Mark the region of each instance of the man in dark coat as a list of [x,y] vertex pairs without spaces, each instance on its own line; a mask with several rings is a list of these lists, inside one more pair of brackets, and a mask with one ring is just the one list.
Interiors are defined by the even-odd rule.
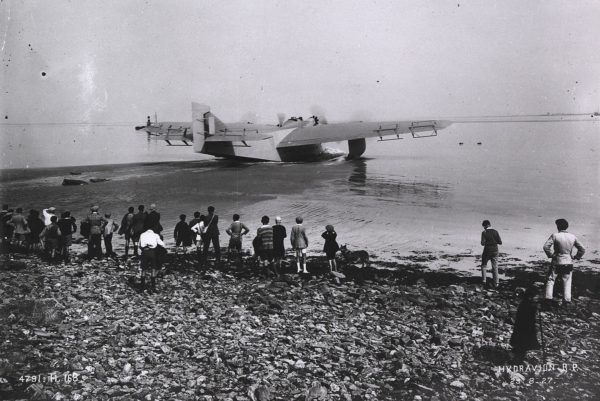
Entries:
[[208,206],[208,215],[204,219],[204,223],[205,231],[202,238],[203,242],[203,249],[201,261],[201,266],[203,266],[207,259],[208,254],[208,250],[211,242],[212,242],[215,254],[216,262],[217,264],[220,263],[220,256],[221,258],[220,249],[219,237],[220,233],[218,227],[218,217],[215,213],[215,208],[212,206]]
[[136,256],[138,256],[138,245],[141,234],[145,231],[145,221],[147,217],[147,212],[146,214],[144,205],[138,205],[138,213],[134,214],[132,221],[132,238],[134,254]]
[[75,218],[71,217],[70,211],[66,211],[61,214],[61,218],[56,222],[59,227],[62,235],[61,234],[59,245],[62,257],[65,262],[70,262],[70,248],[72,244],[72,234],[76,232],[77,228]]
[[494,285],[497,288],[499,284],[498,268],[497,261],[499,253],[498,245],[503,244],[499,234],[496,230],[491,228],[491,224],[489,220],[485,220],[481,223],[484,229],[481,235],[481,245],[484,246],[481,263],[482,279],[483,284],[486,285],[486,270],[487,262],[491,261],[493,275]]
[[150,204],[150,211],[147,216],[145,222],[145,229],[152,229],[155,233],[160,234],[163,229],[160,223],[160,213],[157,212],[155,204]]
[[98,259],[102,259],[102,250],[101,246],[102,238],[102,226],[105,220],[99,213],[99,206],[92,206],[89,214],[84,221],[90,226],[90,229],[88,237],[88,253],[87,257],[91,259],[95,257]]

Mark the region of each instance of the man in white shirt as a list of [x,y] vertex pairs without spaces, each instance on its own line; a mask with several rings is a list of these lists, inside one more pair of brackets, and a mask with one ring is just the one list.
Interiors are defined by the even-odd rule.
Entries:
[[51,224],[51,217],[56,215],[55,212],[56,209],[54,207],[50,207],[46,209],[43,209],[43,214],[45,227]]
[[150,269],[151,282],[151,286],[149,289],[149,293],[156,292],[156,279],[158,267],[158,255],[157,250],[158,246],[165,247],[165,245],[158,234],[155,233],[152,229],[148,229],[140,235],[140,239],[139,244],[142,251],[140,266],[142,270],[141,285],[143,291],[145,288],[145,277]]
[[[564,300],[567,304],[571,302],[571,290],[573,263],[573,259],[578,260],[585,254],[585,248],[578,240],[576,236],[566,231],[568,227],[568,222],[564,219],[557,219],[555,223],[559,232],[551,235],[544,245],[543,249],[547,256],[552,259],[547,281],[546,285],[545,298],[552,301],[553,295],[554,282],[558,275],[562,277],[563,285],[563,296]],[[573,258],[571,254],[574,247],[578,250],[576,254]]]

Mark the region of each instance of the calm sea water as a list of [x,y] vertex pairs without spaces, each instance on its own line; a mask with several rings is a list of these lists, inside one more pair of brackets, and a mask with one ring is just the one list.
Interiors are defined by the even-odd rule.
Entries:
[[[554,220],[560,216],[569,220],[572,232],[578,235],[593,256],[600,242],[600,125],[597,121],[552,123],[458,124],[441,131],[439,137],[384,142],[368,141],[365,158],[349,162],[340,158],[324,162],[287,164],[277,163],[239,164],[193,154],[191,148],[166,146],[147,142],[145,137],[125,128],[25,130],[4,133],[0,145],[3,153],[0,192],[2,203],[29,208],[57,207],[60,211],[69,209],[80,219],[92,203],[120,218],[129,205],[157,203],[169,241],[179,213],[190,215],[196,210],[204,212],[209,204],[214,204],[221,219],[220,226],[223,231],[236,211],[253,231],[258,227],[262,215],[281,216],[289,228],[298,214],[303,216],[311,241],[311,252],[320,252],[323,242],[320,236],[326,224],[334,224],[340,241],[355,249],[366,249],[380,257],[388,259],[425,251],[438,256],[480,254],[479,238],[482,219],[490,219],[503,238],[502,251],[524,260],[543,259],[541,248],[548,235],[555,230]],[[102,177],[111,181],[77,187],[61,187],[62,180],[76,170],[82,173],[78,178]],[[442,257],[437,265],[473,271],[473,261],[453,261]],[[331,144],[332,151],[345,149],[344,144]],[[87,164],[110,164],[101,166],[69,167]],[[30,165],[29,169],[5,169]],[[167,163],[154,163],[165,160],[179,160]]]

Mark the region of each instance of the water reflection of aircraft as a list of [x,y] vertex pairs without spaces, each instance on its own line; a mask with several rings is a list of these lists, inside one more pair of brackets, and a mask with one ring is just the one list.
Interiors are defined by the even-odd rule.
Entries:
[[244,123],[224,123],[213,114],[208,106],[192,102],[192,123],[176,122],[151,122],[149,117],[146,126],[138,126],[135,130],[146,131],[149,137],[166,141],[168,145],[180,144],[186,146],[193,144],[193,151],[219,157],[252,160],[275,161],[304,161],[322,158],[324,152],[322,147],[323,143],[348,141],[348,158],[360,157],[366,149],[366,138],[376,137],[381,141],[401,139],[401,135],[410,134],[415,138],[433,136],[437,135],[437,131],[448,126],[451,122],[442,120],[375,122],[360,121],[329,124],[322,116],[312,116],[306,119],[299,117],[291,117],[285,121],[281,114],[279,124],[271,125]]

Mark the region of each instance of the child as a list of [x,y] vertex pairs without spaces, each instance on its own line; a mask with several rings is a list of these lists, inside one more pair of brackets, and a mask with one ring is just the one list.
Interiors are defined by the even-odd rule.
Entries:
[[536,317],[538,312],[536,298],[538,294],[538,289],[532,285],[527,288],[523,299],[518,308],[513,331],[510,341],[510,343],[513,348],[513,352],[518,361],[522,361],[528,350],[539,349],[540,345],[537,338]]
[[190,228],[186,222],[186,215],[184,214],[179,215],[180,221],[176,224],[174,232],[174,237],[176,241],[176,253],[179,246],[181,245],[183,249],[183,253],[186,254],[187,252],[187,247],[192,246],[192,232]]
[[263,267],[267,268],[272,264],[273,258],[273,228],[268,224],[270,220],[268,216],[263,216],[261,219],[262,226],[257,229],[257,237],[261,237],[261,243],[260,250],[261,248],[260,258],[262,262]]
[[195,242],[196,242],[198,258],[201,260],[202,258],[202,254],[201,249],[202,251],[203,238],[204,222],[205,216],[201,214],[198,218],[198,222],[194,225],[191,228],[191,229],[195,236]]
[[[306,253],[308,245],[308,240],[305,229],[302,225],[303,221],[302,217],[298,216],[296,219],[296,225],[292,227],[291,232],[290,239],[293,250],[294,249],[296,255],[297,273],[308,273],[306,265]],[[301,268],[301,262],[302,264],[302,271]]]
[[340,249],[339,245],[336,241],[337,234],[334,230],[334,227],[331,225],[326,225],[326,231],[321,235],[325,240],[325,242],[323,250],[326,254],[328,260],[330,273],[333,271],[337,271],[337,267],[335,258],[336,252]]

